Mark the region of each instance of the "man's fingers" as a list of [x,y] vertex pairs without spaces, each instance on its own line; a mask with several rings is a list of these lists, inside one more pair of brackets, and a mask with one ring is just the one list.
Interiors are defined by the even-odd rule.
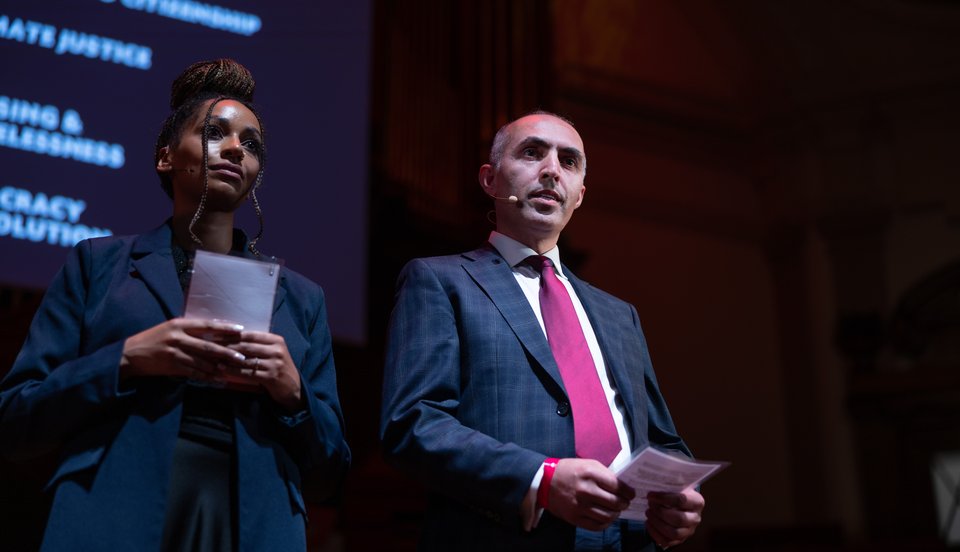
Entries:
[[666,508],[662,508],[655,506],[651,506],[647,510],[647,515],[648,525],[652,524],[664,530],[675,529],[683,526],[683,511]]
[[703,496],[695,490],[689,489],[679,493],[649,493],[648,500],[650,505],[647,511],[647,529],[653,539],[662,548],[679,544],[686,541],[695,531],[701,521],[701,513],[705,504]]
[[682,543],[692,536],[700,522],[700,517],[699,513],[659,507],[654,506],[647,510],[647,528],[654,540],[662,546],[672,546]]
[[653,505],[687,511],[694,511],[699,512],[703,510],[705,503],[702,495],[694,490],[690,489],[679,493],[652,492],[648,494],[648,501]]
[[665,507],[683,509],[687,501],[685,495],[678,493],[651,492],[648,496],[648,501],[653,504]]
[[672,528],[677,529],[685,528],[698,525],[700,521],[700,516],[695,512],[688,512],[680,510],[654,507],[647,509],[647,515],[649,519],[656,519],[664,529],[668,529]]
[[615,516],[629,505],[629,501],[620,496],[607,491],[597,486],[593,486],[587,483],[585,488],[578,493],[578,501],[587,508],[592,508],[598,511],[609,512]]
[[662,549],[666,549],[676,544],[672,540],[666,536],[652,524],[648,523],[647,526],[647,531],[655,543]]
[[594,508],[590,508],[583,511],[578,522],[576,525],[592,531],[596,531],[603,530],[614,522],[617,518],[616,513]]
[[633,500],[636,496],[636,491],[630,486],[623,482],[618,480],[618,484],[616,492],[617,496],[624,500],[628,503]]
[[632,490],[621,485],[613,472],[595,460],[571,458],[558,461],[551,485],[549,510],[554,514],[577,526],[592,530],[600,530],[610,525],[628,505]]
[[621,483],[616,476],[610,469],[596,461],[592,461],[584,465],[582,475],[583,479],[591,481],[598,487],[611,494],[618,494],[621,486]]

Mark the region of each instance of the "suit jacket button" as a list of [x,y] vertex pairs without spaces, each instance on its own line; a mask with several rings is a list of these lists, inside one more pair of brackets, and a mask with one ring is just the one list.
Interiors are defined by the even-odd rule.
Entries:
[[570,411],[570,405],[567,401],[558,403],[556,412],[559,416],[564,417],[568,415]]

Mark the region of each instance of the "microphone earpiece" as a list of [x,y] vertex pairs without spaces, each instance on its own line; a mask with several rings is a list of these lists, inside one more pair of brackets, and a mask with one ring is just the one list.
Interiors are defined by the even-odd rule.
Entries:
[[176,172],[185,172],[192,173],[196,172],[196,170],[192,168],[179,169],[174,167],[172,170]]

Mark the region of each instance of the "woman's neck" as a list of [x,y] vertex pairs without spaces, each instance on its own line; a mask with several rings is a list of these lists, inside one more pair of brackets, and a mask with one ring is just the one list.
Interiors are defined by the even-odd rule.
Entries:
[[173,214],[173,231],[175,243],[187,250],[197,249],[226,254],[231,250],[233,243],[233,213],[215,212],[205,212],[193,226],[193,234],[200,239],[202,245],[195,242],[190,232],[190,223],[193,218],[193,213],[185,214]]

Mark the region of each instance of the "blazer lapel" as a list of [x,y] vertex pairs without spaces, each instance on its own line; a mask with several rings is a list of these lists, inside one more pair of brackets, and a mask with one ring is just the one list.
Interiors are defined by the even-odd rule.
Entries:
[[[270,262],[278,264],[279,276],[277,283],[277,288],[275,292],[273,310],[273,315],[276,315],[283,303],[286,295],[286,274],[284,264],[276,258],[268,256],[264,258],[259,257],[248,250],[247,245],[248,242],[246,236],[241,230],[234,229],[234,242],[240,241],[241,245],[241,251],[243,251],[243,257],[252,260],[263,262]],[[271,319],[271,331],[274,323]]]
[[[274,317],[279,310],[283,303],[286,295],[286,274],[284,268],[284,264],[275,257],[268,256],[261,258],[249,251],[247,237],[243,231],[238,229],[234,229],[234,244],[239,243],[239,250],[243,252],[242,256],[248,259],[264,262],[273,262],[278,264],[279,275],[274,300],[273,313]],[[273,322],[271,319],[271,331],[273,327]]]
[[177,277],[170,245],[172,235],[169,225],[165,223],[160,227],[137,238],[133,246],[130,263],[130,271],[131,277],[141,279],[160,304],[168,317],[180,316],[183,311],[184,296]]
[[282,266],[280,269],[281,271],[279,279],[275,296],[275,300],[273,314],[276,315],[284,301],[286,293],[286,279]]
[[485,247],[463,255],[469,260],[463,263],[464,269],[491,300],[509,325],[523,346],[557,385],[560,391],[565,392],[560,374],[551,350],[540,325],[528,301],[516,281],[510,266],[492,247]]
[[[176,274],[171,248],[172,233],[168,222],[160,227],[137,238],[132,250],[130,275],[142,280],[161,305],[168,317],[182,316],[185,297]],[[282,266],[274,303],[274,314],[279,310],[284,301],[286,293],[285,278]],[[241,234],[238,238],[246,242],[246,238]],[[256,260],[257,258],[251,254],[245,256]]]

